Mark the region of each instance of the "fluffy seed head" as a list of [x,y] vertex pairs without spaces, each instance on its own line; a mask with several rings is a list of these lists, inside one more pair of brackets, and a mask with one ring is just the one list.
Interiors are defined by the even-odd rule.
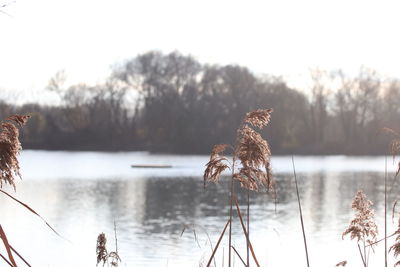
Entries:
[[[396,259],[399,254],[400,256],[400,218],[399,216],[398,227],[398,228],[395,233],[397,235],[395,241],[395,243],[390,247],[389,252],[393,250],[393,252]],[[400,265],[400,261],[397,261],[394,266],[396,266]],[[393,209],[394,211],[394,206]]]
[[107,241],[106,237],[104,233],[100,233],[97,239],[96,253],[97,255],[97,263],[96,267],[102,260],[103,262],[103,267],[107,261],[108,255],[106,247],[106,243]]
[[259,109],[254,111],[253,111],[246,114],[246,116],[244,120],[244,122],[249,124],[260,129],[267,125],[269,123],[272,111],[274,110],[270,109]]
[[210,161],[206,164],[206,168],[204,174],[204,186],[205,188],[207,182],[219,183],[218,182],[221,174],[224,170],[229,168],[228,164],[227,166],[228,161],[224,156],[223,158],[222,154],[229,145],[225,144],[218,144],[220,145],[215,145],[213,149],[210,157]]
[[350,234],[351,240],[356,238],[358,242],[362,240],[371,245],[375,243],[378,231],[377,226],[374,221],[374,211],[371,207],[373,203],[367,199],[365,195],[362,191],[358,191],[352,203],[352,209],[356,212],[355,217],[350,223],[349,227],[342,233],[342,239],[345,235]]
[[13,186],[15,191],[15,187],[14,176],[21,176],[19,170],[19,163],[17,157],[22,148],[19,139],[19,130],[17,126],[21,126],[25,124],[30,116],[13,115],[6,118],[0,125],[0,189],[3,185],[3,183],[7,183]]

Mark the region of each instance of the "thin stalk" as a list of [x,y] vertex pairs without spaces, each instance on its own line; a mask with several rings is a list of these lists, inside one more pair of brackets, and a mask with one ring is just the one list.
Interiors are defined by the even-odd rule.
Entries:
[[384,233],[385,239],[385,267],[387,267],[387,256],[388,252],[387,247],[387,211],[387,155],[385,155],[385,202],[384,200],[385,204],[384,218],[385,224],[384,229],[385,235]]
[[246,264],[238,252],[235,248],[235,247],[232,246],[232,248],[239,258],[244,266],[246,267],[249,265],[246,265]]
[[[223,250],[222,261],[222,267],[224,267],[224,254],[225,256],[224,252],[224,248],[223,246]],[[215,263],[215,262],[214,261],[214,263]],[[215,265],[216,267],[216,264]]]
[[374,245],[383,241],[388,238],[392,237],[396,235],[396,232],[388,236],[376,241],[372,243],[367,245],[367,247]]
[[367,255],[366,250],[366,246],[365,239],[363,240],[364,252],[364,261],[366,265],[366,267],[368,267]]
[[117,233],[117,229],[115,219],[114,221],[114,227],[115,241],[115,245],[116,249],[115,247],[115,251],[118,255],[118,246]]
[[230,209],[229,222],[230,220],[229,229],[229,243],[228,262],[228,266],[231,267],[231,249],[232,243],[231,245],[232,233],[232,224],[233,206],[234,188],[234,178],[233,180],[234,174],[235,162],[236,158],[234,153],[233,157],[232,168],[231,184],[230,193]]
[[14,265],[13,265],[8,261],[6,257],[4,257],[1,253],[0,256],[9,266],[14,267]]
[[250,191],[248,188],[247,193],[247,233],[249,237],[247,240],[246,238],[247,250],[247,265],[248,267],[250,266],[249,255],[250,250],[249,247],[250,231]]
[[240,210],[237,198],[235,198],[235,202],[237,211],[240,221],[242,228],[247,240],[248,240],[250,250],[254,260],[257,266],[260,267],[260,265],[257,259],[253,248],[246,230]]
[[228,220],[219,238],[215,248],[214,249],[210,258],[207,264],[207,267],[209,267],[219,246],[223,236],[225,232],[228,225],[229,223],[230,225],[230,220]]
[[358,245],[357,243],[359,251],[364,267],[367,267],[366,263],[363,256],[359,243]]
[[308,267],[310,266],[309,263],[309,259],[307,245],[305,232],[303,218],[302,212],[300,199],[298,187],[296,172],[295,169],[294,158],[292,155],[292,161],[294,176],[296,188],[296,191],[298,203],[300,215],[300,217],[302,229],[304,243],[306,256],[307,264]]
[[32,267],[31,266],[18,252],[10,245],[11,250],[25,263],[28,267]]

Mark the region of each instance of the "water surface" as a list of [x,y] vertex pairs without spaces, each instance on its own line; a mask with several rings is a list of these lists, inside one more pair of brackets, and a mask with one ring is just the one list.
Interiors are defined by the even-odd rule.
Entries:
[[[146,153],[113,153],[24,151],[21,157],[21,165],[23,180],[18,182],[16,196],[38,211],[64,238],[58,237],[39,219],[11,200],[3,196],[0,203],[1,223],[7,234],[10,242],[33,266],[96,266],[95,248],[97,235],[103,231],[108,237],[108,250],[115,250],[114,231],[114,219],[117,225],[118,250],[122,260],[121,266],[197,266],[207,260],[228,218],[229,208],[227,176],[219,185],[210,184],[203,189],[202,174],[208,156],[153,155]],[[295,156],[311,262],[312,266],[333,266],[339,261],[348,260],[350,266],[361,266],[355,243],[341,237],[353,214],[350,208],[352,198],[358,189],[363,189],[374,203],[378,224],[383,222],[383,195],[384,157],[299,157]],[[301,229],[292,171],[291,157],[274,157],[273,166],[277,187],[277,201],[267,193],[251,194],[251,239],[261,266],[306,266]],[[234,245],[241,255],[245,258],[245,241],[236,215],[233,227]],[[172,169],[131,169],[130,164],[172,164]],[[227,263],[227,238],[224,238],[217,256],[217,266],[222,266],[222,258]],[[379,265],[383,258],[383,246],[378,246],[375,255],[371,255],[371,266]],[[238,197],[244,214],[246,194],[239,189]],[[391,201],[399,194],[396,188],[392,193]],[[389,217],[391,232],[396,225]],[[235,257],[235,265],[240,266],[239,257]],[[389,169],[393,172],[394,168],[390,161]]]

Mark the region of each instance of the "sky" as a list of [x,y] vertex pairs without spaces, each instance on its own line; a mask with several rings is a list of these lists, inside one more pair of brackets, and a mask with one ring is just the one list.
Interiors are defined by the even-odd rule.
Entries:
[[[310,69],[320,68],[325,70],[342,69],[348,73],[356,73],[362,65],[376,70],[383,75],[400,78],[400,37],[399,33],[400,19],[400,1],[336,0],[332,1],[318,0],[204,0],[200,1],[186,0],[109,0],[18,0],[1,9],[5,13],[0,13],[1,40],[0,45],[0,94],[7,92],[13,97],[22,92],[30,98],[45,87],[49,80],[57,71],[64,70],[69,84],[81,82],[92,84],[103,81],[113,65],[151,50],[157,50],[167,53],[176,50],[193,56],[202,63],[221,64],[237,64],[246,66],[256,74],[270,74],[284,77],[293,87],[306,87]],[[10,3],[8,0],[0,0],[0,4]]]

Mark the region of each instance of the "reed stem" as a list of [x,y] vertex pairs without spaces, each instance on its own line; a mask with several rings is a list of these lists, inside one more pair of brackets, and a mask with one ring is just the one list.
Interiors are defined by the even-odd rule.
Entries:
[[366,263],[363,256],[359,243],[358,245],[357,243],[359,251],[364,267],[367,267]]
[[247,265],[248,267],[250,266],[249,255],[250,250],[249,248],[250,231],[250,191],[248,188],[247,193],[247,234],[249,237],[249,238],[246,239],[247,249]]
[[234,174],[235,162],[236,158],[234,153],[233,157],[232,168],[231,184],[230,193],[230,209],[229,222],[230,220],[229,229],[229,243],[228,262],[228,266],[231,267],[231,249],[232,243],[231,245],[232,237],[232,223],[233,209],[234,191]]
[[301,205],[299,193],[297,179],[295,168],[294,158],[292,155],[292,161],[294,176],[296,188],[296,191],[298,203],[300,215],[301,224],[302,228],[303,237],[305,249],[307,264],[307,266],[310,267],[309,262],[308,250],[307,245],[306,237],[305,232],[303,218]]
[[209,267],[219,246],[228,225],[229,223],[230,225],[230,220],[228,220],[219,238],[215,248],[214,249],[210,258],[206,266]]
[[385,267],[387,267],[387,258],[388,254],[387,245],[387,208],[387,155],[385,155],[385,201],[384,206],[385,204],[384,211],[384,219],[385,227],[384,225],[385,247]]

